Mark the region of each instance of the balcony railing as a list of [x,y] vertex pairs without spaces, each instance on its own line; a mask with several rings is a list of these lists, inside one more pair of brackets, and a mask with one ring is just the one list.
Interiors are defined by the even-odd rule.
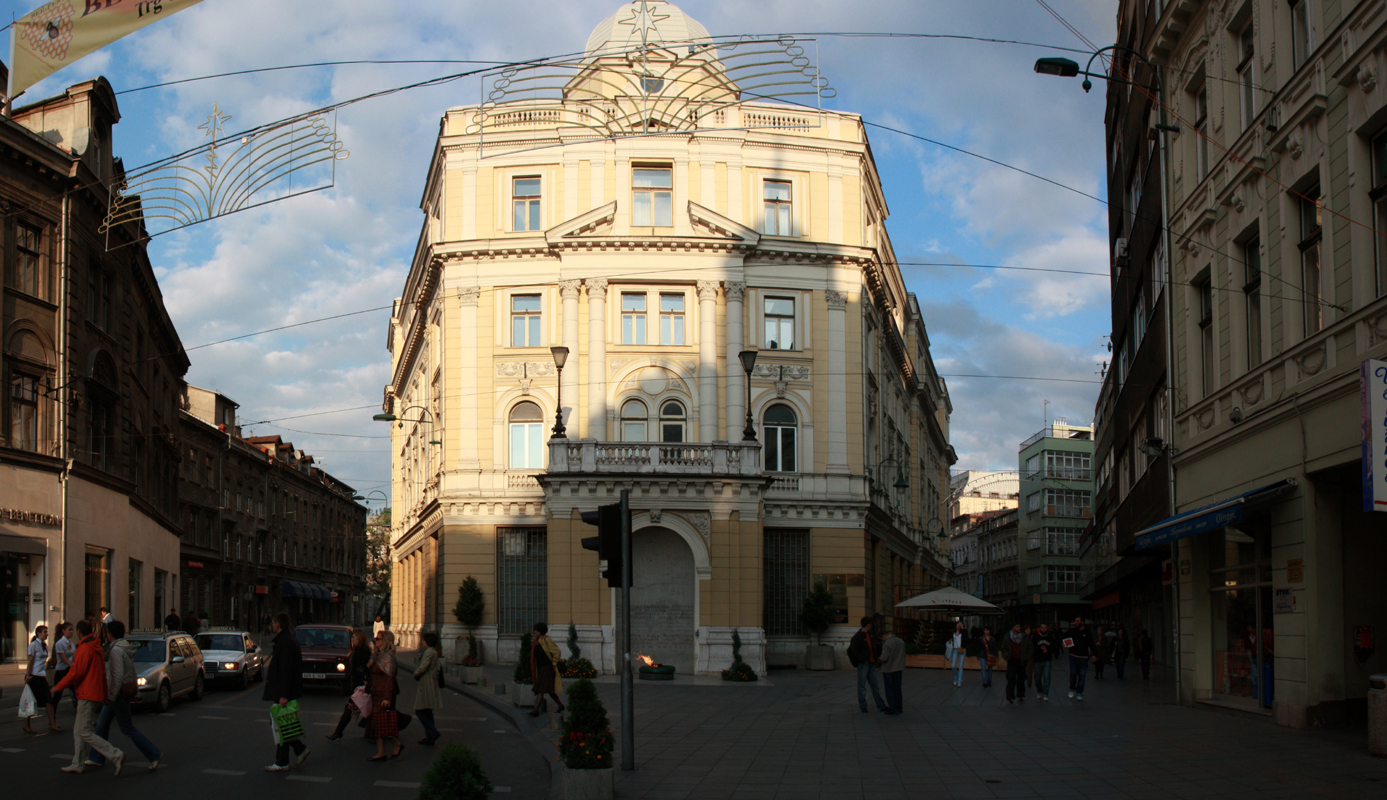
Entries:
[[574,473],[656,473],[698,475],[736,475],[757,476],[761,474],[761,447],[759,443],[724,442],[702,443],[656,443],[602,442],[592,439],[553,439],[549,441],[550,457],[547,472],[551,474]]

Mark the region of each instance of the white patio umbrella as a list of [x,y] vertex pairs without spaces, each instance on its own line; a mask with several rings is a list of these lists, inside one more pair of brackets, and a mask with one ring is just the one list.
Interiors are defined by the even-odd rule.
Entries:
[[923,610],[944,611],[963,611],[979,613],[1002,612],[1001,608],[991,603],[952,587],[945,587],[940,589],[910,598],[897,604],[897,608],[915,608]]

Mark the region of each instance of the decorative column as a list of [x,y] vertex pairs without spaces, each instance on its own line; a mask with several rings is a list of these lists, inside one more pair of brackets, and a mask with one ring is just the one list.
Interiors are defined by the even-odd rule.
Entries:
[[[458,469],[479,475],[481,468],[478,448],[479,434],[478,396],[475,391],[478,381],[478,355],[475,343],[478,337],[478,305],[480,288],[473,286],[458,289],[460,325],[463,345],[460,349],[460,367],[457,385],[466,389],[460,393],[459,429],[460,433]],[[470,483],[478,478],[467,478]]]
[[727,411],[727,418],[725,422],[725,439],[729,442],[741,441],[746,414],[744,372],[739,367],[739,354],[744,348],[743,300],[746,283],[730,282],[724,284],[724,294],[726,301],[726,353],[727,375],[725,407]]
[[588,298],[589,343],[587,358],[588,392],[588,411],[587,426],[583,436],[601,441],[607,439],[606,368],[606,324],[605,305],[607,290],[607,279],[586,279]]
[[846,348],[846,317],[847,293],[827,289],[825,293],[828,307],[828,382],[829,390],[828,405],[829,415],[827,472],[850,473],[847,455],[848,428],[846,395],[847,379]]
[[719,285],[717,281],[697,281],[697,289],[700,305],[699,415],[700,441],[711,442],[717,438],[718,424],[716,303]]
[[[576,355],[579,351],[579,325],[578,312],[581,280],[563,280],[558,282],[562,301],[561,344],[568,348],[570,354]],[[579,380],[578,359],[574,359],[570,368],[563,370],[561,378],[565,397],[568,404],[563,416],[565,426],[571,425],[573,421],[572,411],[578,405],[578,386]]]

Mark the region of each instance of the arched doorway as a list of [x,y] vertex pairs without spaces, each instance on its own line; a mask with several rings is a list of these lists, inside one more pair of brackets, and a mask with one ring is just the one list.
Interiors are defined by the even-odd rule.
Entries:
[[[689,546],[678,533],[662,527],[647,527],[633,533],[632,636],[632,652],[646,655],[659,663],[675,666],[679,674],[693,676],[696,665],[695,634],[696,622],[696,585],[695,560]],[[618,595],[617,607],[620,614],[620,600]]]

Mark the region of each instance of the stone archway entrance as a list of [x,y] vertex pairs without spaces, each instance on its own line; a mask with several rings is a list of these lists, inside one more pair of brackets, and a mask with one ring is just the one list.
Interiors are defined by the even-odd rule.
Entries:
[[[632,652],[647,655],[659,663],[673,665],[681,675],[693,676],[696,665],[695,632],[696,624],[695,561],[689,546],[678,533],[662,527],[647,527],[633,533],[632,640]],[[620,614],[619,593],[616,605]]]

